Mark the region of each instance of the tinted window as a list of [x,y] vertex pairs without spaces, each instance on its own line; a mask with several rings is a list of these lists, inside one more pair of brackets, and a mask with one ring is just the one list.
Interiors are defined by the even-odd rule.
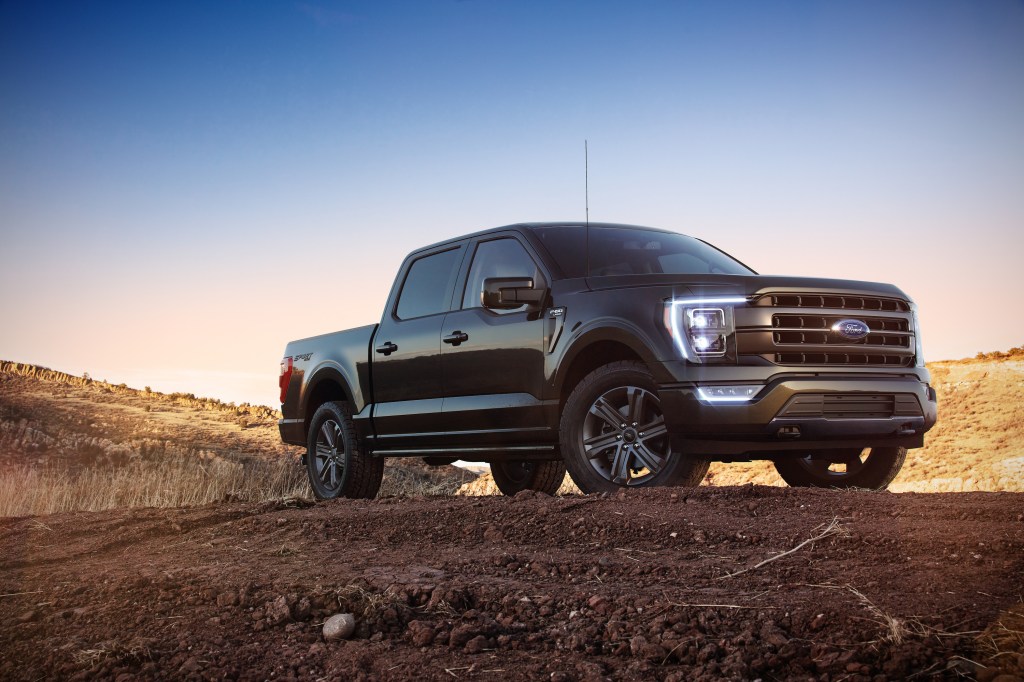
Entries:
[[602,228],[590,227],[590,276],[601,276],[662,273],[671,274],[754,274],[751,270],[723,252],[699,240],[680,234],[638,229]]
[[586,228],[581,225],[569,225],[565,226],[543,227],[533,228],[533,233],[539,238],[543,245],[562,271],[564,277],[569,278],[586,277]]
[[[463,308],[481,307],[484,279],[491,277],[520,277],[533,279],[535,288],[546,286],[543,277],[531,257],[517,240],[509,238],[481,242],[477,247],[469,274],[463,300]],[[504,313],[523,309],[521,307],[513,310],[495,310],[494,312]]]
[[461,251],[457,248],[421,258],[413,262],[406,277],[399,299],[396,312],[397,316],[402,319],[410,319],[447,311],[451,283],[456,274],[459,262],[457,258]]

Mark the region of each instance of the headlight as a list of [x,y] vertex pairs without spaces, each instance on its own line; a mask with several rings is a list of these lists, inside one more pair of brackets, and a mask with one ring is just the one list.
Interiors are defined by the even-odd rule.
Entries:
[[918,312],[916,304],[910,303],[913,323],[913,329],[915,341],[915,366],[920,367],[925,367],[925,362],[923,352],[921,329]]
[[746,303],[746,299],[741,297],[694,299],[673,300],[665,302],[664,323],[682,357],[693,362],[701,362],[705,359],[723,357],[727,354],[729,339],[735,331],[733,306]]

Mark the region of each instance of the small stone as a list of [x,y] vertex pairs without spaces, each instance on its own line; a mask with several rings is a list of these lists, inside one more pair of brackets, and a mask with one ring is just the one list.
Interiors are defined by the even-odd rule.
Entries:
[[323,635],[325,640],[329,642],[349,638],[354,634],[356,623],[354,615],[350,613],[334,615],[327,619],[323,627]]
[[826,616],[823,614],[817,614],[812,620],[809,626],[812,631],[816,631],[819,630],[826,624],[827,620]]
[[24,613],[23,613],[17,617],[17,621],[21,623],[26,623],[34,621],[38,618],[38,612],[34,610],[30,610]]

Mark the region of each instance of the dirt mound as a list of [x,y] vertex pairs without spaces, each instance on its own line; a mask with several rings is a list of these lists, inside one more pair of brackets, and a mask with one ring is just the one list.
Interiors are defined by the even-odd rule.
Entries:
[[[1020,639],[1008,614],[1019,605],[1024,559],[1024,497],[1009,493],[898,495],[745,486],[631,491],[629,495],[554,498],[525,492],[514,498],[491,497],[216,505],[189,509],[80,513],[0,521],[0,643],[0,679],[97,677],[288,679],[663,679],[901,679],[912,676],[991,679],[999,669],[1017,671]],[[356,634],[348,641],[324,642],[321,632],[324,620],[336,612],[356,614]]]

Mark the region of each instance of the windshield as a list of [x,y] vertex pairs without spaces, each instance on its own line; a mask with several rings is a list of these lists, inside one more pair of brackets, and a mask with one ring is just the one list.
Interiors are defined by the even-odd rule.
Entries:
[[730,274],[743,275],[756,274],[752,270],[723,252],[697,239],[680,234],[640,229],[606,228],[591,227],[589,243],[590,277],[621,275],[652,274]]

